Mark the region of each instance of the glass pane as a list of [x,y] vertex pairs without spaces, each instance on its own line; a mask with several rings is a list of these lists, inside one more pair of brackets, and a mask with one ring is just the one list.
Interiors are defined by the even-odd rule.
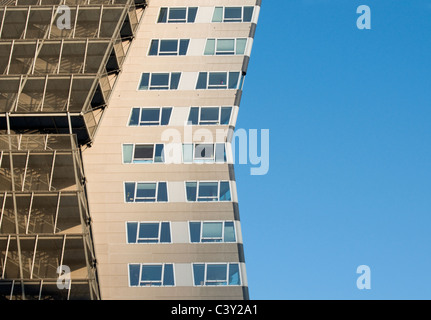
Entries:
[[222,22],[223,16],[223,7],[216,7],[214,13],[213,17],[212,22]]
[[156,122],[158,125],[160,114],[160,109],[158,108],[146,108],[142,109],[141,117],[141,121],[144,122]]
[[193,162],[193,145],[191,144],[184,144],[183,147],[183,162],[185,163],[189,163]]
[[215,51],[215,39],[208,39],[206,45],[204,53],[204,55],[214,55]]
[[225,72],[211,72],[209,76],[209,81],[208,88],[218,89],[222,89],[227,88],[227,73]]
[[138,242],[142,242],[141,238],[142,239],[153,239],[158,240],[159,232],[159,223],[140,223],[139,233],[139,237]]
[[223,223],[221,222],[205,222],[203,223],[202,236],[204,238],[220,238],[221,240],[223,229]]
[[181,75],[181,73],[172,73],[171,78],[171,82],[170,89],[172,90],[176,90],[178,87]]
[[128,222],[127,225],[127,235],[128,243],[136,243],[137,237],[138,222]]
[[172,108],[162,108],[162,114],[161,121],[161,125],[168,125],[169,123],[172,110]]
[[236,240],[235,233],[234,222],[225,222],[224,233],[224,242],[235,242]]
[[242,12],[242,8],[240,7],[225,7],[224,18],[225,22],[226,20],[233,21],[241,21]]
[[225,182],[220,182],[220,196],[219,200],[222,201],[230,201],[231,199],[229,183],[228,181],[223,181]]
[[214,157],[214,145],[212,144],[197,144],[195,147],[195,159],[213,159]]
[[163,163],[164,161],[164,145],[162,144],[157,144],[156,146],[154,162],[159,163]]
[[219,119],[219,108],[212,108],[202,107],[201,109],[200,124],[217,124]]
[[215,284],[226,284],[227,270],[227,265],[225,264],[208,264],[207,267],[207,275],[206,279],[207,281],[216,282]]
[[243,22],[251,22],[253,13],[254,7],[244,7],[244,13]]
[[129,122],[129,126],[137,126],[139,122],[139,117],[140,109],[138,108],[133,108],[132,110],[131,117]]
[[240,285],[239,266],[238,264],[229,264],[229,285]]
[[192,107],[190,110],[188,121],[190,125],[190,122],[193,125],[197,125],[198,123],[199,108],[195,107]]
[[217,41],[217,54],[222,53],[234,54],[235,50],[235,40],[233,39],[221,39]]
[[246,43],[247,43],[247,39],[237,39],[236,46],[236,54],[241,55],[245,53]]
[[140,265],[136,264],[132,264],[130,265],[129,266],[129,282],[130,286],[137,286],[139,285],[139,281]]
[[157,201],[162,202],[164,202],[168,201],[167,186],[166,182],[159,182],[158,190],[158,194]]
[[162,88],[168,88],[169,82],[169,74],[167,73],[155,73],[157,74],[152,74],[151,81],[151,86],[150,90],[153,87],[155,87],[159,89]]
[[180,39],[180,44],[179,55],[186,55],[187,53],[188,48],[190,40],[186,39],[182,39],[181,41]]
[[196,87],[196,89],[206,89],[207,85],[207,73],[205,72],[200,72],[199,75]]
[[158,53],[159,40],[152,40],[150,48],[149,55],[152,56],[157,55]]
[[160,242],[163,243],[169,243],[171,242],[170,227],[170,223],[168,222],[163,222],[161,227],[161,231]]
[[239,72],[229,72],[229,89],[237,89],[238,84]]
[[194,283],[196,286],[200,286],[204,285],[204,279],[205,269],[205,265],[203,264],[193,264]]
[[152,145],[135,145],[134,160],[134,162],[139,162],[139,160],[153,160],[153,154],[154,146]]
[[159,17],[158,19],[158,23],[166,23],[167,19],[167,10],[169,9],[165,8],[161,8]]
[[166,286],[173,286],[174,284],[174,278],[173,265],[171,264],[166,264],[164,267],[164,274],[163,285]]
[[[156,183],[138,183],[137,186],[137,190],[136,197],[139,198],[155,198],[156,192]],[[135,200],[138,201],[138,200],[139,199]]]
[[178,50],[178,40],[161,40],[160,51],[160,55],[176,55]]
[[230,107],[222,107],[221,110],[221,115],[220,124],[224,125],[228,125],[230,121],[231,114],[232,108]]
[[134,201],[135,187],[135,183],[133,182],[131,183],[125,183],[125,201],[128,202],[132,202]]
[[216,144],[215,161],[218,162],[223,163],[227,161],[226,156],[225,148],[225,144]]
[[199,185],[199,192],[198,197],[200,201],[213,201],[217,200],[218,188],[218,183],[216,182],[201,182]]
[[141,77],[141,80],[139,86],[139,90],[148,90],[149,80],[149,73],[143,73]]
[[186,8],[170,8],[169,15],[169,22],[176,22],[170,20],[180,20],[177,22],[181,22],[181,21],[185,22],[186,20]]
[[132,163],[132,162],[133,144],[126,144],[124,145],[123,146],[123,162],[126,163]]
[[200,229],[201,223],[199,222],[191,222],[189,223],[190,231],[190,241],[193,243],[199,243],[200,241]]
[[188,8],[188,16],[187,21],[188,23],[192,23],[196,21],[195,20],[198,8],[196,7],[192,7]]
[[161,281],[162,271],[162,265],[143,265],[142,268],[141,281]]
[[197,183],[195,182],[187,182],[186,184],[186,188],[187,200],[190,201],[196,201],[196,193]]

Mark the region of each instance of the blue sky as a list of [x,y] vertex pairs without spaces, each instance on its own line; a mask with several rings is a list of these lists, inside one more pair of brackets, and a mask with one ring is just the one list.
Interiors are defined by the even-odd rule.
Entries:
[[[431,293],[431,0],[295,0],[277,1],[263,0],[262,8],[236,128],[253,129],[270,129],[270,170],[266,176],[250,176],[250,166],[239,164],[235,166],[250,295],[252,299],[431,299]],[[366,264],[371,268],[371,290],[358,290],[356,286],[356,267]],[[359,30],[356,26],[358,5],[367,5],[371,8],[372,30]]]

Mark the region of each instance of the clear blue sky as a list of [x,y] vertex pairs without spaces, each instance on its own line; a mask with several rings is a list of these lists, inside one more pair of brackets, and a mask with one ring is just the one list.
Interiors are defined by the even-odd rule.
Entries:
[[[431,299],[431,0],[263,0],[261,13],[236,128],[253,129],[270,129],[270,170],[266,176],[251,176],[248,165],[235,165],[250,296],[254,299]],[[371,268],[371,290],[357,290],[356,285],[356,267],[364,264]],[[372,30],[358,30],[356,7],[364,4],[371,8]]]

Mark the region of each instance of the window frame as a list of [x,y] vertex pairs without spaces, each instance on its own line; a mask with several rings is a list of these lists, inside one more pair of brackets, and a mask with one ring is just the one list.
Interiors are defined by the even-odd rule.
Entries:
[[[127,124],[127,127],[142,127],[163,126],[168,126],[170,123],[171,117],[172,115],[173,107],[132,107]],[[145,109],[159,109],[159,120],[157,121],[150,121],[142,122],[141,117],[142,119],[142,111]],[[132,119],[134,109],[139,109],[138,120],[138,124],[136,125],[131,125],[130,123]],[[163,113],[163,109],[167,109],[166,110],[170,109],[169,114],[169,120],[167,124],[162,124]]]
[[[171,222],[169,221],[127,221],[125,222],[126,232],[126,243],[129,244],[133,245],[135,244],[139,245],[146,244],[172,244],[172,233]],[[158,234],[157,241],[155,242],[139,242],[140,239],[139,236],[141,225],[142,224],[159,224],[158,229]],[[137,223],[138,225],[136,233],[136,242],[129,242],[128,225],[130,223]],[[163,241],[165,242],[161,242],[161,238],[162,226],[163,223],[167,223],[169,227],[169,236],[170,240],[169,242]],[[154,238],[147,238],[150,239],[156,239]]]
[[[184,184],[186,195],[186,202],[191,203],[204,203],[225,202],[233,202],[232,197],[232,188],[231,181],[229,180],[211,180],[209,181],[205,180],[193,181],[189,180],[184,182]],[[201,183],[217,183],[217,197],[213,196],[214,197],[210,197],[217,200],[199,200],[199,187]],[[229,186],[230,200],[220,200],[220,193],[221,183],[224,182],[228,182]],[[196,183],[196,196],[195,200],[188,200],[187,193],[187,183]],[[211,198],[209,197],[203,197],[206,198]]]
[[[193,262],[191,267],[192,271],[193,287],[225,287],[229,286],[236,287],[242,286],[242,274],[241,269],[240,262]],[[208,284],[208,282],[212,283],[221,282],[220,280],[213,280],[209,281],[207,280],[208,272],[208,265],[226,265],[226,281],[225,279],[226,284]],[[229,284],[229,277],[230,265],[237,265],[238,271],[239,284]],[[204,271],[203,284],[197,285],[195,279],[195,265],[204,265]]]
[[[201,106],[197,107],[190,107],[189,114],[187,120],[188,125],[230,125],[234,108],[232,107],[234,106],[214,106],[216,107],[208,106]],[[202,120],[202,109],[213,109],[218,108],[218,117],[217,121]],[[222,109],[224,108],[230,108],[229,120],[227,124],[223,124],[221,123],[222,113]],[[198,115],[197,124],[193,124],[192,121],[189,121],[191,115],[192,109],[193,108],[198,108]]]
[[[140,79],[138,84],[137,91],[163,91],[178,90],[178,89],[181,79],[182,72],[172,71],[168,72],[142,72],[141,75]],[[156,75],[165,75],[167,74],[168,76],[168,84],[166,85],[152,85],[153,77]],[[148,80],[148,85],[147,89],[140,89],[142,80],[144,74],[148,74],[149,75]],[[172,84],[172,78],[173,74],[179,74],[178,84],[177,88],[171,88]]]
[[[252,23],[253,21],[253,16],[256,9],[255,6],[249,6],[245,5],[247,6],[215,6],[211,20],[211,23]],[[230,18],[226,19],[226,9],[229,8],[241,8],[241,17],[239,18]],[[245,8],[253,8],[252,14],[250,20],[251,21],[244,21],[244,18]],[[221,21],[214,21],[214,18],[217,8],[222,8],[222,17]]]
[[[128,286],[131,287],[174,287],[176,286],[176,282],[175,263],[129,263],[127,264],[128,274]],[[143,267],[145,266],[161,266],[162,268],[161,277],[160,281],[153,281],[155,280],[147,281],[151,284],[147,284],[143,285],[142,282],[142,275]],[[163,284],[165,272],[165,269],[166,265],[172,265],[173,281],[174,285],[165,285]],[[138,285],[131,285],[131,281],[130,266],[133,265],[139,265],[139,268]],[[158,282],[160,282],[160,285],[158,285],[152,284]]]
[[[231,243],[238,243],[236,225],[234,220],[209,220],[199,221],[191,220],[193,221],[188,221],[189,241],[189,243],[194,244],[219,244],[224,243],[222,244]],[[220,241],[202,241],[204,240],[203,233],[203,225],[206,223],[222,223],[222,234],[220,238]],[[190,224],[192,223],[200,223],[200,228],[199,241],[197,242],[193,242],[192,240]],[[234,236],[235,241],[225,241],[225,233],[226,223],[231,223],[233,224]]]
[[[158,57],[171,56],[169,57],[176,56],[186,56],[187,54],[190,43],[190,39],[151,39],[149,48],[147,56],[153,57],[157,56]],[[162,53],[161,49],[162,43],[162,41],[176,41],[177,43],[177,47],[175,52],[172,51],[171,54],[160,54]],[[185,54],[180,54],[181,45],[181,41],[187,41],[187,48]],[[158,41],[157,50],[157,54],[153,55],[151,52],[153,41]]]
[[[225,143],[207,143],[204,142],[200,143],[183,143],[182,146],[182,163],[187,164],[194,163],[205,164],[223,164],[227,163],[227,144]],[[198,145],[206,145],[211,146],[212,144],[212,156],[210,159],[209,157],[205,158],[197,157],[196,154],[196,149]],[[184,156],[184,147],[185,145],[192,146],[192,161],[186,161],[185,157]],[[218,156],[217,151],[218,146],[223,146],[223,158],[220,160]]]
[[[173,23],[195,23],[197,15],[199,8],[198,6],[194,7],[190,7],[161,7],[158,14],[156,21],[156,24],[161,23],[167,23],[165,24]],[[171,9],[184,9],[186,10],[186,14],[185,19],[171,19],[170,21],[169,17]],[[162,9],[167,9],[166,18],[166,22],[161,22],[160,20],[159,22]],[[196,10],[195,17],[193,21],[194,22],[189,21],[190,10],[192,9],[195,8]]]
[[[165,144],[161,143],[122,143],[122,164],[128,165],[133,164],[161,164],[165,163],[165,155],[164,157]],[[135,152],[137,144],[139,146],[151,146],[153,147],[153,151],[151,160],[136,160],[135,157]],[[127,145],[133,145],[132,152],[131,162],[125,162],[124,159],[124,146]],[[161,146],[160,145],[162,146],[162,161],[155,161],[156,155],[157,146]],[[140,161],[138,162],[133,162],[135,161]]]
[[[146,203],[144,204],[151,203],[168,203],[169,201],[169,192],[168,181],[124,181],[123,185],[124,189],[124,202],[129,204],[134,203],[141,203],[139,204]],[[138,189],[138,187],[137,189],[138,184],[153,184],[155,183],[156,185],[155,196],[153,197],[149,197],[146,199],[153,199],[154,197],[154,201],[136,201],[137,197],[136,197]],[[134,189],[133,201],[127,201],[126,188],[126,184],[128,183],[133,183],[135,184]],[[167,200],[165,201],[158,201],[159,190],[159,186],[161,182],[166,184],[166,196]],[[145,199],[143,198],[138,198],[141,199]]]
[[[243,76],[241,71],[200,71],[202,72],[198,72],[198,75],[195,87],[195,90],[240,90],[243,88],[240,88]],[[210,85],[210,75],[213,74],[224,74],[222,73],[226,74],[226,87],[225,87],[221,85]],[[206,83],[205,88],[198,88],[200,77],[201,79],[201,74],[206,74]],[[234,73],[238,73],[238,76],[236,80],[236,86],[233,88],[231,88],[231,79],[230,75]]]
[[[240,56],[245,55],[245,54],[247,50],[248,38],[246,37],[241,37],[239,38],[206,38],[205,46],[204,47],[203,56]],[[221,40],[234,40],[234,46],[233,53],[218,53],[217,48],[217,43]],[[240,54],[237,54],[237,46],[238,40],[245,40],[245,43],[244,52]],[[214,46],[214,53],[210,54],[206,54],[206,50],[208,43],[209,40],[213,40],[215,41]]]

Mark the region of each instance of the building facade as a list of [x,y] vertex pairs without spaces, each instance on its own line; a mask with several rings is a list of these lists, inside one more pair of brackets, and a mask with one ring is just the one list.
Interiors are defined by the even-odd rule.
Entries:
[[[0,296],[9,299],[248,299],[248,289],[231,145],[232,134],[237,117],[260,7],[260,0],[150,0],[146,1],[90,0],[16,0],[3,5],[1,13],[0,45],[2,74],[0,78],[0,148],[1,152],[0,193]],[[57,5],[67,5],[71,10],[71,28],[59,29],[56,22],[63,12]],[[65,289],[58,285],[58,269],[61,265],[69,268],[70,286]]]

